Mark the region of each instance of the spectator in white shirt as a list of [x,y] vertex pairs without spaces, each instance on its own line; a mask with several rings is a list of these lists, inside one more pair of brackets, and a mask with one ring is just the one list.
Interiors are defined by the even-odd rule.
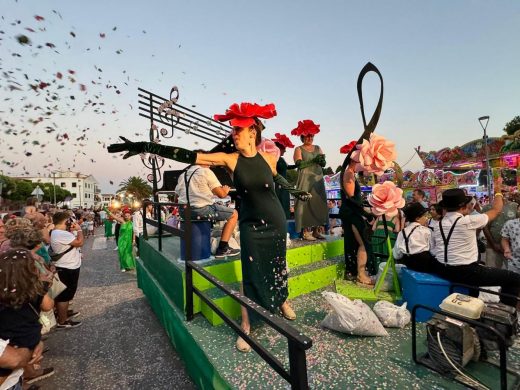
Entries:
[[[143,233],[144,229],[143,228],[144,225],[143,220],[143,212],[141,208],[133,214],[132,219],[132,223],[135,243],[137,251],[137,255],[139,256],[140,242],[140,237]],[[153,203],[149,200],[143,200],[143,206],[146,211],[146,219],[153,219]],[[156,233],[157,229],[156,227],[151,225],[152,224],[147,224],[147,234],[152,235]],[[161,219],[161,222],[164,223],[164,219]]]
[[403,209],[408,225],[402,230],[398,234],[393,250],[393,254],[394,258],[404,264],[410,269],[420,272],[433,272],[435,265],[435,260],[429,251],[430,249],[431,230],[426,226],[428,222],[428,209],[424,208],[419,202],[412,202]]
[[[215,221],[226,221],[222,231],[220,242],[214,258],[223,258],[240,254],[240,250],[229,247],[228,242],[238,221],[238,215],[237,210],[214,203],[213,197],[226,198],[230,190],[229,186],[222,186],[215,174],[211,170],[208,165],[192,165],[180,176],[175,190],[178,195],[178,200],[180,204],[185,204],[189,203],[191,207],[192,220],[196,220],[205,219]],[[183,213],[184,209],[180,208],[180,217],[184,217]]]
[[[69,227],[67,227],[70,215],[67,211],[54,213],[53,222],[55,226],[50,237],[50,246],[52,251],[51,258],[55,263],[56,270],[60,279],[67,287],[64,291],[59,294],[55,299],[58,316],[57,321],[57,329],[78,327],[82,322],[69,320],[69,303],[73,298],[77,289],[80,271],[82,255],[80,249],[84,243],[84,237],[81,228],[76,222],[72,222]],[[58,260],[55,256],[59,256]]]
[[[503,206],[503,197],[501,193],[496,193],[492,208],[484,214],[468,215],[468,204],[473,197],[468,196],[460,189],[449,189],[444,192],[441,204],[446,210],[446,214],[433,229],[430,250],[438,262],[436,273],[443,278],[452,282],[475,286],[501,286],[503,293],[512,295],[516,297],[520,296],[520,275],[510,271],[488,267],[478,264],[478,253],[476,235],[476,229],[482,229],[491,220],[495,219],[501,211]],[[511,298],[501,297],[502,302],[511,306],[517,306],[517,301]],[[473,295],[477,291],[469,291]]]

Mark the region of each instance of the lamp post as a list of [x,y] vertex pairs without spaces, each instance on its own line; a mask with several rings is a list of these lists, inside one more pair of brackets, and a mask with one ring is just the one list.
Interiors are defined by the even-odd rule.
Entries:
[[[489,160],[489,156],[488,137],[486,131],[489,120],[489,116],[483,116],[479,118],[478,119],[480,124],[484,132],[484,138],[483,136],[484,142],[486,163],[487,179],[488,194],[489,202],[493,201],[492,200],[492,187],[491,189],[492,182],[492,178]],[[485,120],[485,124],[483,123]]]
[[54,202],[53,203],[55,207],[56,205],[56,172],[54,171],[52,172],[53,178],[53,198]]

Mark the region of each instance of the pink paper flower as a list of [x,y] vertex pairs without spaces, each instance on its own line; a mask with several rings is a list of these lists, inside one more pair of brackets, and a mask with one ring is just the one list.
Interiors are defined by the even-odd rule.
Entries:
[[404,207],[405,203],[403,196],[403,191],[390,181],[386,181],[381,184],[375,184],[372,188],[372,192],[368,199],[373,214],[378,216],[384,214],[390,217],[392,217],[398,214],[398,209]]
[[369,141],[363,139],[363,143],[356,145],[356,149],[352,154],[352,158],[356,163],[356,171],[363,171],[369,173],[373,173],[379,176],[383,174],[385,170],[390,169],[394,165],[393,161],[396,159],[397,155],[395,151],[395,144],[381,136],[374,134],[372,134]]
[[272,140],[265,138],[262,137],[261,142],[257,147],[257,151],[261,151],[272,155],[278,160],[281,154],[280,150]]

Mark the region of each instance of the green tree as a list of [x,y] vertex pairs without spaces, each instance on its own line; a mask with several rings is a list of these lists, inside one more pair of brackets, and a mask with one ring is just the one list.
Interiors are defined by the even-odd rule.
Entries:
[[152,188],[146,181],[139,177],[135,176],[132,176],[120,183],[120,187],[118,192],[125,192],[133,195],[135,199],[140,201],[144,199],[149,198],[152,194]]
[[507,133],[505,134],[512,135],[517,131],[520,130],[520,116],[515,116],[510,122],[506,123],[506,124],[503,130],[503,131]]

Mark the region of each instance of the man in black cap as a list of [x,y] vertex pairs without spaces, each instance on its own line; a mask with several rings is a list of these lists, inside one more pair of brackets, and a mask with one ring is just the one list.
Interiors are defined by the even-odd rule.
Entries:
[[[443,192],[441,206],[445,208],[446,214],[438,223],[432,225],[433,229],[430,250],[438,262],[435,272],[443,278],[456,283],[461,283],[476,286],[501,286],[503,293],[520,296],[520,275],[510,271],[483,266],[478,264],[478,251],[476,237],[476,230],[484,227],[498,216],[502,210],[503,204],[503,197],[502,193],[496,193],[492,208],[483,214],[469,215],[467,206],[472,197],[466,195],[462,189],[450,189]],[[517,301],[511,298],[501,298],[503,303],[517,307]]]
[[404,264],[410,269],[420,272],[433,272],[436,262],[430,252],[431,230],[427,227],[428,219],[428,209],[418,202],[412,202],[403,209],[406,219],[407,225],[398,235],[393,250],[393,254],[394,258]]

